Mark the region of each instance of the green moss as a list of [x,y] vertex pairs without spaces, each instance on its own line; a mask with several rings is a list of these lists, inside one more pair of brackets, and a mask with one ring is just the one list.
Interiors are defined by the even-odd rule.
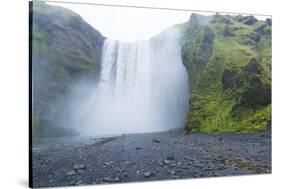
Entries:
[[37,137],[39,135],[40,131],[40,128],[41,124],[40,126],[41,122],[40,124],[41,121],[39,117],[37,116],[32,116],[32,135],[33,137]]
[[[228,36],[224,36],[225,23],[221,22],[222,15],[208,25],[204,26],[197,30],[197,34],[191,42],[189,40],[182,48],[183,62],[186,67],[189,74],[191,92],[189,114],[187,115],[186,128],[194,132],[204,132],[208,133],[217,132],[254,132],[264,130],[271,119],[271,104],[263,105],[258,104],[253,100],[254,104],[249,102],[243,101],[243,98],[251,98],[255,89],[253,83],[255,81],[260,81],[262,86],[260,87],[271,88],[271,69],[269,65],[271,65],[271,39],[267,37],[261,36],[256,48],[246,44],[250,37],[256,35],[254,30],[265,22],[259,21],[252,25],[246,25],[235,20],[234,17],[226,17],[231,20],[229,25],[232,35]],[[212,48],[205,49],[201,46],[204,34],[204,27],[209,27],[214,31],[215,35]],[[234,82],[229,89],[223,89],[222,82],[222,75],[225,70],[230,70],[234,77]],[[253,58],[257,58],[258,62],[259,73],[244,73],[245,68]],[[205,59],[203,63],[198,61],[198,57],[205,57],[209,57]]]

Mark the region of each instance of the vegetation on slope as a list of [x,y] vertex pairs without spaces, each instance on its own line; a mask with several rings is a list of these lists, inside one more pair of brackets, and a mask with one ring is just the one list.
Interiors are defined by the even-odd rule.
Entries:
[[193,14],[187,24],[185,32],[185,43],[182,48],[182,55],[183,63],[186,67],[189,75],[190,90],[189,111],[186,122],[186,130],[194,132],[253,132],[263,130],[266,128],[271,120],[271,20],[259,21],[252,16],[240,16],[216,15],[209,17],[209,22],[200,22],[200,15]]
[[49,5],[43,2],[34,1],[30,13],[30,18],[32,18],[32,79],[32,96],[33,100],[32,115],[32,128],[34,136],[57,136],[62,134],[71,135],[77,133],[70,129],[69,125],[61,125],[59,119],[62,114],[67,114],[67,104],[66,97],[70,92],[74,85],[81,80],[94,80],[99,77],[101,52],[104,37],[87,23],[77,14],[69,10],[59,7]]

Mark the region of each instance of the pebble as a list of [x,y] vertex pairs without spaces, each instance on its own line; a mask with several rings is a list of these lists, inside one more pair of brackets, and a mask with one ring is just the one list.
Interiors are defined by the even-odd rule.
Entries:
[[169,160],[163,160],[163,163],[167,165],[171,163],[171,161]]
[[79,185],[83,183],[82,182],[81,180],[77,182],[76,181],[75,185]]
[[107,182],[119,182],[120,180],[120,178],[118,176],[114,177],[112,175],[108,177],[104,177],[102,180],[102,181]]
[[67,176],[71,176],[75,175],[75,171],[73,170],[66,173]]
[[168,174],[169,173],[173,175],[177,174],[176,173],[176,171],[172,170],[168,170]]
[[176,165],[178,164],[174,163],[169,166],[171,167],[176,167]]
[[205,169],[204,167],[204,171],[212,171],[214,169],[210,167],[206,167]]
[[110,162],[104,162],[104,165],[107,166],[113,165],[114,162],[112,161],[108,161]]
[[142,174],[146,177],[150,177],[152,174],[152,172],[150,171],[146,171]]
[[176,159],[175,156],[169,156],[165,159],[170,160],[175,160]]
[[86,166],[84,165],[74,165],[74,170],[85,170],[86,168]]
[[160,143],[160,141],[156,139],[153,139],[152,142],[156,143]]

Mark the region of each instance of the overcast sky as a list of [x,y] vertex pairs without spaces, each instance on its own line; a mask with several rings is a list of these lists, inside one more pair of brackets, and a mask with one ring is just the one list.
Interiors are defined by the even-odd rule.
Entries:
[[[191,13],[190,11],[161,10],[155,9],[130,8],[124,7],[104,6],[84,4],[62,3],[54,3],[48,2],[48,4],[59,6],[70,9],[78,14],[96,29],[100,31],[104,36],[108,38],[113,39],[124,41],[130,41],[143,40],[148,39],[155,35],[156,35],[165,29],[175,24],[183,23],[189,20]],[[200,12],[200,14],[210,15],[210,13],[204,13]]]
[[85,20],[95,28],[101,32],[105,37],[112,39],[117,39],[123,41],[132,41],[149,39],[151,37],[159,33],[165,29],[175,24],[183,23],[188,21],[191,12],[183,11],[160,10],[152,9],[142,9],[136,8],[116,7],[100,6],[92,5],[74,4],[62,3],[47,3],[50,4],[55,5],[67,8],[72,10],[77,13]]

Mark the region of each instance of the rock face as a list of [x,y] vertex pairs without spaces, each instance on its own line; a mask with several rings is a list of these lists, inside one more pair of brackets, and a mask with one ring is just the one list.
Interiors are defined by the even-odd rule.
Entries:
[[33,2],[29,17],[32,21],[32,26],[31,30],[32,34],[32,89],[33,107],[32,120],[33,136],[58,136],[62,134],[73,135],[77,133],[67,125],[60,125],[59,117],[63,113],[67,114],[67,102],[63,100],[70,92],[73,86],[78,82],[83,79],[88,81],[97,79],[99,76],[101,53],[104,37],[87,23],[77,14],[69,10],[59,7],[49,5],[43,2]]
[[189,76],[189,85],[191,93],[189,103],[189,111],[186,121],[186,131],[197,132],[253,132],[265,129],[268,124],[271,120],[271,20],[261,21],[252,16],[232,16],[215,14],[217,15],[210,16],[209,22],[201,23],[200,19],[192,18],[198,15],[191,15],[190,21],[196,20],[196,27],[189,28],[189,23],[186,24],[185,37],[185,42],[182,48],[182,59]]
[[229,88],[233,87],[235,81],[234,74],[232,71],[225,69],[227,70],[224,70],[222,77],[222,82],[223,88],[224,90]]

